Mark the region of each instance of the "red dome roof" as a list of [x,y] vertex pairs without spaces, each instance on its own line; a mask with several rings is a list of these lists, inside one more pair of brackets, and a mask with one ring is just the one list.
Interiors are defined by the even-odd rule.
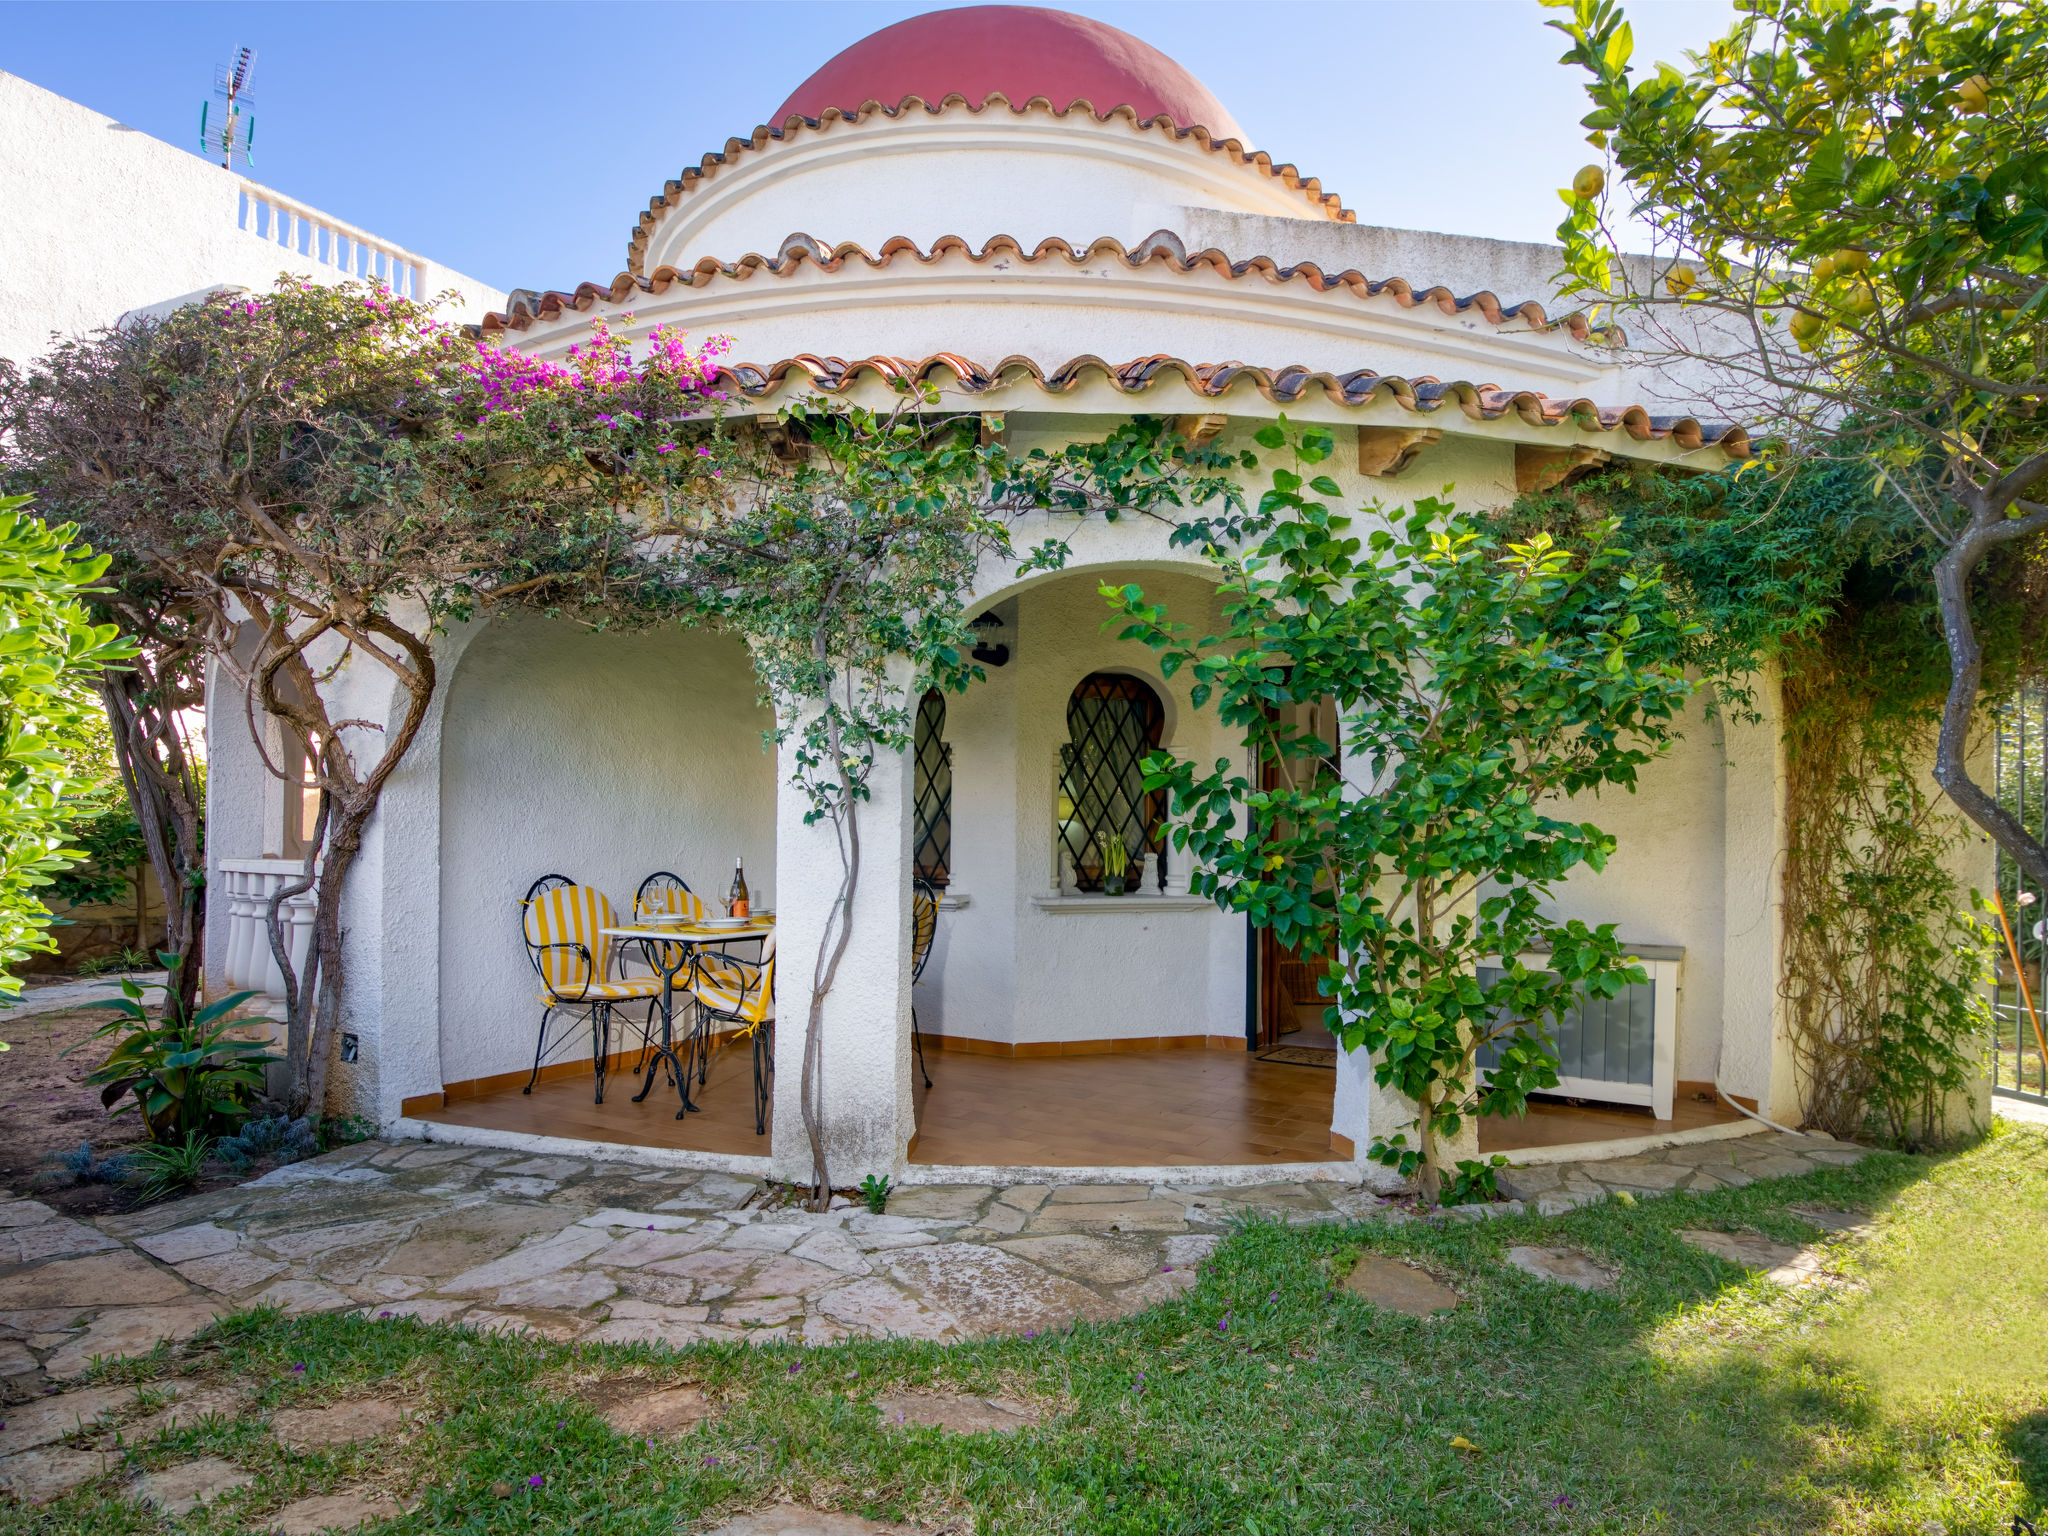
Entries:
[[776,125],[797,114],[816,119],[830,106],[850,114],[871,99],[891,108],[912,94],[932,104],[955,92],[977,109],[991,92],[999,92],[1015,106],[1042,95],[1061,111],[1084,99],[1099,116],[1119,106],[1131,106],[1142,121],[1164,114],[1181,127],[1203,126],[1216,138],[1243,138],[1242,132],[1214,96],[1184,68],[1147,43],[1102,22],[1056,10],[1010,5],[986,5],[930,12],[887,27],[844,49],[798,87],[774,115]]

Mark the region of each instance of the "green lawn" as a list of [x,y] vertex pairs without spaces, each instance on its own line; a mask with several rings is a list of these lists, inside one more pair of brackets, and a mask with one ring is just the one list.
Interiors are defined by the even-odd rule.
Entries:
[[[1223,1247],[1190,1297],[1119,1324],[972,1346],[858,1344],[825,1349],[559,1347],[412,1324],[244,1316],[179,1357],[118,1368],[137,1381],[180,1370],[265,1383],[265,1408],[380,1389],[418,1394],[437,1421],[392,1440],[302,1457],[282,1451],[253,1415],[138,1449],[149,1466],[218,1453],[260,1474],[253,1488],[183,1520],[182,1533],[262,1531],[262,1514],[309,1493],[376,1484],[419,1504],[393,1531],[662,1532],[708,1528],[717,1517],[782,1497],[865,1513],[998,1533],[1687,1532],[2002,1533],[2048,1498],[2048,1135],[2007,1126],[1979,1148],[1944,1160],[1875,1156],[1856,1168],[1723,1192],[1476,1225],[1244,1230]],[[1875,1212],[1879,1230],[1847,1265],[1855,1285],[1784,1292],[1679,1243],[1676,1229],[1711,1225],[1804,1243],[1820,1234],[1785,1209],[1805,1200]],[[862,1397],[919,1384],[1033,1397],[1057,1412],[1037,1428],[999,1437],[881,1428]],[[701,1383],[727,1406],[717,1421],[656,1445],[618,1438],[577,1397],[596,1380],[627,1375]],[[1332,1284],[1360,1245],[1421,1260],[1468,1297],[1457,1313],[1424,1322],[1378,1311]],[[0,1528],[44,1533],[170,1530],[101,1482],[38,1512],[0,1510]],[[1575,1245],[1623,1270],[1620,1290],[1591,1296],[1544,1285],[1503,1267],[1501,1254],[1516,1242]]]

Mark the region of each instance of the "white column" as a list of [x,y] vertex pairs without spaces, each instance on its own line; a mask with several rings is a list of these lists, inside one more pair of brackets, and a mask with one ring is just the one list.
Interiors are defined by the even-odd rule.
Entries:
[[[855,1185],[868,1175],[894,1177],[901,1171],[914,1125],[910,1055],[910,939],[913,801],[911,754],[906,752],[878,759],[869,778],[870,798],[858,806],[861,860],[852,906],[851,937],[823,1006],[821,1021],[821,1122],[830,1178],[835,1186]],[[776,1031],[772,1156],[776,1177],[807,1184],[813,1161],[799,1098],[806,1029],[821,938],[843,873],[838,841],[828,821],[805,825],[811,801],[793,782],[793,750],[784,748],[779,761],[776,861],[777,924]]]

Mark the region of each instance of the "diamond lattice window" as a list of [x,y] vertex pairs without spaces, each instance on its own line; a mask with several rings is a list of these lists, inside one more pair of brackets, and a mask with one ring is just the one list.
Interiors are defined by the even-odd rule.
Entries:
[[916,716],[913,747],[913,791],[915,820],[913,854],[915,875],[943,889],[949,882],[950,856],[950,818],[952,779],[951,748],[943,739],[947,706],[941,693],[933,689],[922,696]]
[[1061,785],[1057,810],[1060,850],[1075,887],[1085,892],[1130,890],[1165,885],[1164,793],[1144,790],[1141,760],[1160,745],[1165,713],[1157,694],[1140,679],[1118,674],[1096,673],[1084,678],[1071,695],[1067,712],[1069,742],[1061,747]]

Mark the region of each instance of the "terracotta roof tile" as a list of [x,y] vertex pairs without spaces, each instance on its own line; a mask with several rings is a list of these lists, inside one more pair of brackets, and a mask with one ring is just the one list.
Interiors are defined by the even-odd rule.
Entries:
[[852,241],[828,247],[807,234],[790,235],[775,256],[749,254],[729,263],[707,257],[686,271],[663,265],[650,276],[623,271],[608,285],[582,283],[573,292],[514,290],[507,312],[486,315],[485,331],[524,330],[536,320],[555,320],[564,309],[586,309],[595,301],[623,302],[638,292],[664,293],[671,285],[699,286],[717,279],[744,280],[762,272],[780,276],[808,261],[824,272],[839,272],[857,260],[873,270],[887,266],[899,257],[928,266],[956,253],[979,265],[1002,256],[1033,264],[1063,259],[1076,267],[1112,258],[1136,270],[1156,260],[1185,273],[1207,268],[1234,280],[1255,275],[1277,283],[1302,281],[1320,293],[1342,288],[1364,300],[1387,294],[1409,309],[1430,303],[1451,318],[1476,310],[1495,325],[1518,321],[1540,330],[1563,327],[1576,339],[1585,340],[1593,333],[1584,315],[1576,311],[1553,321],[1535,299],[1504,303],[1489,290],[1461,297],[1442,285],[1418,287],[1403,277],[1372,279],[1353,269],[1329,275],[1311,261],[1284,267],[1266,255],[1234,261],[1214,247],[1190,254],[1176,233],[1160,229],[1128,250],[1114,237],[1099,237],[1083,252],[1058,239],[1047,239],[1028,252],[1013,236],[995,235],[977,251],[960,236],[942,236],[925,252],[906,236],[891,237],[874,255]]
[[764,396],[800,374],[806,387],[830,394],[846,392],[866,373],[884,380],[941,381],[970,395],[1029,380],[1051,395],[1070,392],[1092,375],[1103,376],[1123,394],[1140,395],[1162,379],[1178,378],[1203,397],[1220,397],[1240,381],[1249,381],[1266,400],[1285,405],[1318,395],[1341,406],[1362,407],[1384,397],[1419,415],[1454,408],[1473,421],[1493,421],[1511,414],[1536,428],[1572,424],[1584,431],[1621,431],[1637,441],[1672,440],[1687,451],[1718,446],[1732,458],[1747,458],[1750,438],[1741,426],[1683,416],[1655,416],[1638,406],[1610,407],[1582,398],[1559,398],[1461,381],[1383,376],[1364,369],[1339,375],[1298,366],[1270,369],[1240,363],[1198,364],[1161,354],[1115,365],[1095,356],[1080,356],[1048,371],[1027,357],[1011,356],[989,367],[952,353],[938,353],[918,361],[877,355],[854,360],[805,354],[768,365],[734,363],[719,370],[723,384],[748,397]]
[[955,92],[934,104],[912,94],[892,107],[870,99],[850,114],[832,107],[816,118],[793,115],[782,124],[758,126],[749,139],[729,139],[723,151],[705,154],[697,167],[686,168],[678,178],[669,180],[640,217],[629,239],[628,269],[636,274],[643,270],[645,249],[666,210],[748,151],[761,152],[771,143],[807,131],[828,131],[837,122],[860,123],[878,115],[893,120],[919,110],[934,116],[956,109],[976,115],[1002,107],[1019,116],[1041,110],[1057,118],[1079,110],[1102,122],[1119,117],[1137,129],[1167,133],[1178,139],[1194,139],[1203,149],[1263,173],[1298,191],[1331,221],[1353,223],[1356,217],[1335,193],[1324,193],[1317,178],[1305,178],[1290,164],[1277,164],[1264,152],[1250,151],[1236,138],[1215,139],[1204,127],[1181,128],[1165,114],[1142,120],[1128,105],[1099,112],[1084,98],[1059,108],[1041,95],[1014,106],[999,92],[991,92],[981,106],[969,106],[965,97]]

